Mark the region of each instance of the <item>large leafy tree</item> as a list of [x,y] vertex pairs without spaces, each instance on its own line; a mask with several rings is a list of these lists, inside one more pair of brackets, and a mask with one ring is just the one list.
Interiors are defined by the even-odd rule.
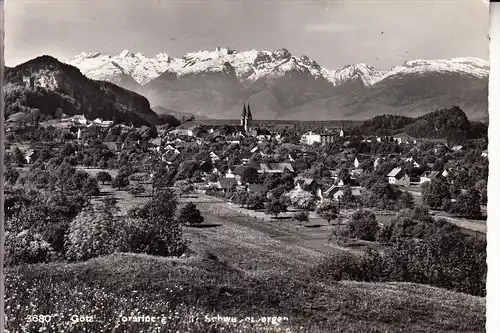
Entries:
[[99,171],[96,176],[97,180],[101,182],[102,184],[109,183],[112,181],[112,177],[108,172],[104,171]]
[[285,212],[287,211],[287,207],[285,203],[283,201],[276,198],[272,198],[271,201],[268,202],[266,206],[266,214],[271,215],[273,215],[277,218],[280,213]]
[[319,216],[327,220],[329,225],[330,223],[331,225],[331,221],[336,219],[338,216],[338,208],[336,204],[333,201],[329,200],[324,200],[319,206],[316,211]]
[[349,233],[352,237],[361,239],[369,241],[374,241],[378,232],[378,225],[375,214],[369,210],[356,210],[351,217],[348,222],[348,227]]
[[425,204],[432,208],[436,209],[440,209],[443,204],[443,200],[450,199],[449,187],[447,183],[443,180],[439,179],[435,179],[423,189],[422,197]]
[[112,186],[116,188],[118,188],[118,190],[121,190],[123,188],[127,187],[130,183],[129,179],[124,175],[123,174],[119,174],[113,179],[112,184]]
[[175,215],[178,202],[176,197],[173,191],[167,189],[157,190],[157,194],[144,205],[131,212],[130,217],[131,223],[128,223],[126,228],[128,235],[128,249],[133,252],[145,253],[162,256],[180,256],[186,251],[187,247],[186,241],[182,237],[181,225]]

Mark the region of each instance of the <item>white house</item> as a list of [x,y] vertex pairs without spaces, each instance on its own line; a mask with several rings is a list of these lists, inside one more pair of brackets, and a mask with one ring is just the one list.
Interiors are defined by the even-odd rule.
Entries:
[[426,172],[420,176],[420,184],[422,184],[426,182],[430,182],[435,179],[439,176],[439,172],[437,171],[428,171]]
[[410,177],[404,172],[403,172],[401,168],[395,168],[387,175],[388,179],[390,185],[391,184],[408,187],[410,184]]
[[86,117],[83,115],[76,115],[70,118],[70,120],[74,123],[78,124],[87,125],[88,121]]
[[221,159],[219,157],[215,152],[211,151],[213,152],[209,152],[211,153],[209,154],[211,159],[213,162]]
[[28,149],[24,155],[26,162],[29,164],[33,163],[33,160],[36,159],[37,154],[35,150],[31,149]]
[[320,134],[316,134],[311,131],[307,134],[303,134],[301,137],[301,143],[311,145],[315,143],[316,142],[321,142],[321,136]]
[[354,161],[354,166],[356,169],[359,168],[360,164],[361,164],[359,160],[358,161],[358,157],[356,157]]
[[[351,187],[352,195],[355,197],[359,197],[362,195],[361,191],[362,187]],[[342,190],[339,190],[335,193],[333,195],[333,199],[337,201],[344,196],[344,190],[340,189]]]
[[482,150],[481,156],[484,157],[488,157],[488,152],[489,151],[485,150],[483,152]]
[[233,167],[229,167],[226,172],[224,176],[226,178],[235,178],[236,175],[233,173],[235,172],[233,172],[236,167],[232,166]]

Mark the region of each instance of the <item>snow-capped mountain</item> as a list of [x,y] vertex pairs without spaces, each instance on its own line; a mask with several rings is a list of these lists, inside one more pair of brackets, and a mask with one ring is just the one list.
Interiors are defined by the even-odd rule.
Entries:
[[110,81],[116,81],[115,77],[131,76],[134,80],[143,85],[158,77],[163,73],[168,71],[179,76],[190,75],[207,72],[222,72],[228,64],[234,67],[237,76],[243,84],[257,81],[263,78],[275,78],[290,72],[306,73],[315,78],[325,79],[335,86],[351,81],[360,81],[366,86],[370,86],[389,76],[400,74],[435,72],[450,72],[463,73],[479,77],[487,77],[489,70],[489,65],[487,61],[476,58],[458,58],[435,60],[415,60],[407,61],[403,65],[394,67],[390,71],[377,69],[363,63],[345,66],[339,69],[327,69],[321,66],[315,61],[304,55],[299,57],[293,56],[285,49],[280,49],[273,52],[252,50],[240,52],[229,48],[218,48],[212,51],[198,51],[185,54],[182,58],[175,58],[163,53],[149,58],[140,53],[135,53],[125,50],[114,56],[85,52],[69,59],[67,63],[79,68],[87,76],[94,79]]
[[[355,117],[359,113],[371,113],[370,99],[380,101],[377,111],[388,109],[395,113],[398,106],[405,105],[405,110],[415,110],[417,103],[419,112],[427,112],[425,99],[432,111],[437,107],[450,107],[449,102],[474,104],[480,98],[474,95],[473,102],[465,100],[477,90],[482,97],[487,89],[486,83],[489,71],[489,62],[476,58],[457,58],[434,60],[411,60],[388,70],[381,70],[363,63],[344,66],[339,69],[327,69],[305,55],[295,56],[285,49],[270,51],[247,50],[243,51],[218,47],[211,51],[198,51],[187,53],[181,58],[175,58],[163,53],[149,58],[140,53],[124,51],[114,56],[104,55],[100,53],[83,53],[70,59],[68,63],[80,69],[83,74],[94,79],[109,81],[144,95],[151,103],[168,109],[212,117],[235,118],[243,100],[253,101],[264,111],[256,118],[294,118],[293,113],[307,114],[309,107],[317,108],[320,102],[323,116],[328,118],[329,113],[334,112]],[[361,104],[357,103],[362,96],[366,96]],[[480,107],[474,106],[474,110],[484,108],[482,102]]]
[[98,80],[113,81],[115,77],[121,77],[125,75],[129,75],[140,84],[144,84],[157,77],[172,67],[176,67],[178,60],[163,53],[159,54],[152,58],[146,57],[140,53],[133,53],[127,50],[125,50],[115,56],[104,55],[100,53],[89,53],[85,52],[69,59],[67,63],[80,69],[82,73],[90,78]]
[[454,58],[435,60],[425,60],[419,59],[407,61],[401,66],[394,67],[386,73],[385,77],[389,77],[394,75],[409,74],[425,75],[425,74],[430,72],[439,73],[456,73],[458,74],[474,76],[478,78],[483,78],[489,75],[490,66],[488,61],[482,59],[470,57],[464,57],[462,58]]

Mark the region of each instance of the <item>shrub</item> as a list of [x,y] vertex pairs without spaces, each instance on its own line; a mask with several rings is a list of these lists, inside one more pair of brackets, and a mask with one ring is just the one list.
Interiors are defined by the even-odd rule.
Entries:
[[298,221],[302,224],[303,222],[307,222],[309,219],[309,214],[307,212],[303,211],[302,211],[298,213],[294,216],[294,219]]
[[160,256],[180,256],[187,251],[187,242],[182,239],[182,232],[179,224],[172,223],[170,224],[161,223],[157,220],[149,220],[135,217],[127,219],[126,224],[126,249],[131,252],[138,253],[143,253]]
[[26,229],[18,233],[10,232],[5,232],[5,266],[40,263],[49,261],[52,251],[49,243],[43,239],[41,235],[30,230]]
[[146,188],[143,186],[139,184],[136,185],[131,187],[129,190],[130,193],[135,196],[139,196],[145,193],[146,192]]
[[128,186],[130,183],[127,177],[123,175],[118,175],[113,179],[112,184],[112,185],[114,188],[118,188],[118,190],[119,190]]
[[103,255],[110,254],[123,248],[123,243],[122,226],[119,225],[119,220],[103,207],[96,208],[85,208],[71,223],[69,229],[65,244],[67,249],[66,256],[69,260],[76,261],[82,261]]
[[199,210],[197,209],[195,204],[191,202],[187,204],[181,209],[179,217],[179,223],[194,224],[198,224],[202,223],[204,219]]
[[360,268],[359,264],[359,259],[353,255],[347,252],[339,252],[331,255],[322,261],[318,266],[313,269],[312,275],[319,278],[323,279],[339,281],[342,280],[353,280],[358,279],[359,275]]

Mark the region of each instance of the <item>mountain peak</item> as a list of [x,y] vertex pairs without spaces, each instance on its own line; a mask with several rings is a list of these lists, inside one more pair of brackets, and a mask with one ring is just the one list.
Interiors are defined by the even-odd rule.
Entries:
[[120,52],[118,56],[121,57],[128,57],[135,56],[133,55],[135,54],[130,51],[125,49],[125,51],[124,49],[121,53]]
[[[379,70],[365,63],[350,64],[335,70],[326,69],[305,54],[295,58],[286,48],[281,48],[274,51],[258,50],[249,50],[240,52],[231,48],[218,46],[211,50],[200,50],[187,53],[181,58],[174,58],[165,53],[160,53],[151,58],[146,57],[140,53],[133,53],[129,50],[125,50],[115,56],[109,56],[98,53],[84,53],[70,59],[69,63],[77,67],[86,75],[92,78],[117,82],[121,81],[123,75],[129,75],[139,83],[143,85],[158,77],[163,73],[168,72],[178,77],[186,75],[196,75],[197,73],[216,72],[222,73],[234,72],[240,81],[250,84],[259,80],[269,78],[277,78],[292,72],[299,72],[318,79],[326,80],[335,86],[347,83],[353,83],[369,86],[374,84],[389,76],[401,73],[452,72],[456,72],[481,77],[488,75],[489,69],[488,62],[481,59],[470,57],[436,60],[425,60],[419,59],[407,61],[401,66],[394,67],[390,70]],[[113,77],[119,78],[113,81]]]
[[290,52],[286,49],[284,48],[282,48],[277,50],[272,53],[273,57],[277,59],[287,59],[291,57],[291,56]]

